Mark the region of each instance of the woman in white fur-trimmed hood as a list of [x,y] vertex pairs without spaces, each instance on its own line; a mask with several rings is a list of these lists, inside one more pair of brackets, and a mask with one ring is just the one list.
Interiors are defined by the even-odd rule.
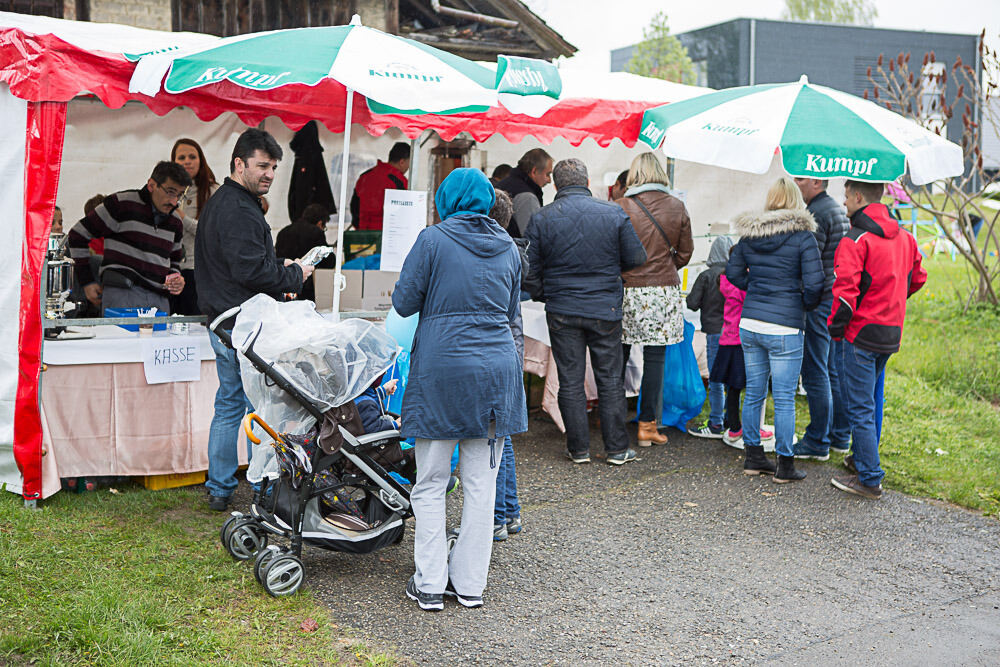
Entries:
[[[806,474],[794,468],[795,397],[802,361],[805,312],[816,308],[822,296],[824,273],[814,233],[816,224],[795,184],[790,178],[782,177],[769,189],[765,212],[743,214],[736,219],[735,228],[742,238],[732,250],[725,275],[732,284],[746,292],[740,324],[740,337],[744,355],[747,384],[742,413],[745,453],[744,472],[749,475],[772,474],[776,483],[802,480]],[[769,375],[774,399],[777,466],[766,458],[759,440],[760,415],[766,396]]]

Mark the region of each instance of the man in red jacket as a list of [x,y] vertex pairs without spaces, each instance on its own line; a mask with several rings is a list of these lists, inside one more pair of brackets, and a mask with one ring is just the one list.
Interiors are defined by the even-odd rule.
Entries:
[[833,478],[830,483],[843,491],[873,499],[881,498],[884,472],[880,467],[875,419],[875,384],[891,354],[899,350],[908,297],[920,289],[928,279],[914,237],[902,230],[881,201],[884,184],[847,181],[845,188],[845,205],[852,225],[848,233],[840,242],[835,253],[832,311],[827,322],[831,337],[843,340],[841,362],[841,388],[852,431],[852,454],[844,458],[845,466],[854,474]]
[[387,162],[378,161],[376,166],[366,171],[358,178],[350,204],[350,209],[354,226],[360,230],[383,230],[383,220],[384,193],[388,189],[407,190],[408,185],[405,173],[409,170],[411,152],[409,144],[397,141],[390,151]]

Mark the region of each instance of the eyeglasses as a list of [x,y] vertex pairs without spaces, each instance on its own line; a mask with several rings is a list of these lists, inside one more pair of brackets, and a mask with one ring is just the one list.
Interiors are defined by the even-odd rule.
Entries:
[[156,183],[157,187],[170,199],[178,200],[183,197],[187,192],[189,188],[179,191],[172,188],[164,188],[162,184]]

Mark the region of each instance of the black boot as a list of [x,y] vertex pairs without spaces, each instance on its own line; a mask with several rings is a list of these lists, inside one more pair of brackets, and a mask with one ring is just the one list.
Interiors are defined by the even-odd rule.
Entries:
[[779,455],[778,460],[777,471],[774,478],[774,482],[779,483],[787,483],[801,480],[806,477],[806,473],[800,470],[796,470],[794,463],[795,461],[794,456],[783,456]]
[[765,455],[763,446],[745,446],[745,459],[743,468],[745,474],[754,476],[764,474],[775,475],[775,465]]

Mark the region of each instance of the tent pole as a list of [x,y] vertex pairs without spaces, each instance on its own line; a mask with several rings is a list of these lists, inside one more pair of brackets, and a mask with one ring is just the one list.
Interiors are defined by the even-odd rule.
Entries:
[[333,314],[335,322],[340,322],[340,292],[346,286],[342,284],[343,279],[342,268],[344,257],[344,242],[345,216],[350,207],[347,204],[347,183],[350,154],[350,139],[354,93],[353,89],[348,88],[345,113],[339,202],[338,229],[333,298]]

